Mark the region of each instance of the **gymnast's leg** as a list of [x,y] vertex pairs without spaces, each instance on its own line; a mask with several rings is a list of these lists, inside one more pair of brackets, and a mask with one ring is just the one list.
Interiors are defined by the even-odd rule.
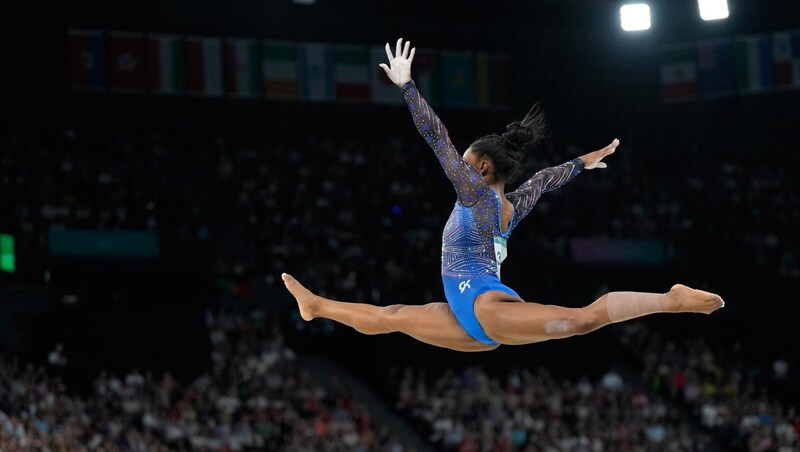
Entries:
[[493,291],[482,294],[475,300],[475,311],[477,319],[489,337],[502,344],[511,345],[519,345],[569,337],[589,333],[609,324],[657,313],[685,313],[689,312],[709,314],[723,306],[725,302],[718,295],[677,284],[667,293],[613,292],[604,295],[588,306],[580,308],[568,308],[559,306],[520,302],[501,291]]
[[370,335],[401,332],[428,344],[460,351],[485,351],[494,349],[498,345],[488,345],[477,341],[467,334],[457,322],[447,303],[431,303],[424,305],[392,305],[383,307],[362,303],[350,303],[331,300],[313,294],[290,275],[283,273],[282,278],[287,288],[296,299],[302,318],[307,321],[317,317],[328,318],[349,326],[364,334]]

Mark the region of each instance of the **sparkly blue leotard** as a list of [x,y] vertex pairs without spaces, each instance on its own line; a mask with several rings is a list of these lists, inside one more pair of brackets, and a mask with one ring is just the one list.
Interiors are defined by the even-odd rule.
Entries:
[[479,294],[492,290],[498,290],[519,297],[517,293],[500,282],[500,265],[506,256],[506,240],[522,219],[529,214],[542,193],[556,189],[574,178],[583,168],[583,160],[575,159],[557,166],[540,170],[513,192],[504,195],[513,204],[513,214],[507,230],[503,231],[500,212],[501,202],[500,195],[488,186],[479,172],[462,158],[453,145],[443,124],[420,94],[412,81],[404,85],[401,89],[418,131],[433,150],[448,178],[454,185],[458,198],[444,229],[442,243],[442,277],[446,298],[459,324],[474,338],[483,343],[497,345],[495,341],[487,336],[474,314],[473,303]]

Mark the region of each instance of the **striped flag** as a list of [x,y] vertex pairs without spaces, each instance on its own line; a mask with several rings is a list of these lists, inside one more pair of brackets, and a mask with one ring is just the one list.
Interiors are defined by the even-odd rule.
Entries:
[[[388,65],[388,59],[384,46],[374,46],[370,48],[371,63],[370,61],[371,83],[371,96],[373,103],[382,104],[403,104],[404,100],[398,88],[389,78],[379,64],[384,63]],[[419,54],[419,48],[415,56],[415,60],[412,67],[417,65]]]
[[220,97],[223,93],[222,45],[219,38],[188,36],[186,43],[187,78],[187,90],[189,94],[211,97]]
[[731,94],[734,89],[734,72],[732,43],[730,39],[716,39],[698,42],[698,94],[704,98],[714,98]]
[[182,36],[157,34],[149,36],[147,42],[149,82],[150,91],[154,93],[171,95],[185,93],[186,73],[186,60],[185,43]]
[[144,91],[145,81],[144,48],[143,33],[133,33],[112,31],[108,33],[108,53],[110,65],[109,72],[109,86],[113,91],[139,93]]
[[756,93],[771,90],[774,86],[774,70],[771,37],[767,34],[738,37],[736,41],[736,74],[738,90],[741,93]]
[[253,39],[232,39],[230,38],[225,40],[224,56],[225,78],[225,90],[227,95],[234,97],[238,97],[249,98],[258,97],[261,91],[260,86],[261,82],[258,72],[258,50],[257,41]]
[[437,51],[433,49],[421,48],[417,48],[415,52],[415,57],[412,66],[412,76],[420,92],[431,106],[436,106],[441,105],[442,101],[441,65]]
[[467,51],[443,51],[442,57],[444,100],[445,105],[449,107],[471,107],[475,105],[475,68],[473,54]]
[[775,87],[782,89],[789,89],[800,88],[800,30],[794,30],[792,31],[784,31],[773,33],[772,37],[773,45],[773,62]]
[[479,52],[475,55],[476,77],[476,90],[477,102],[480,107],[489,108],[507,107],[509,103],[509,86],[508,59],[508,55],[496,55],[483,52]]
[[297,48],[295,42],[266,40],[261,43],[261,76],[263,92],[267,98],[284,99],[294,99],[298,97],[297,74]]
[[334,53],[336,84],[336,97],[338,100],[351,101],[366,101],[370,99],[371,92],[369,66],[369,55],[367,46],[353,45],[336,45]]
[[302,99],[314,101],[332,101],[335,96],[333,69],[333,49],[330,44],[320,43],[299,43],[298,48],[298,68],[300,95]]
[[662,49],[661,54],[662,58],[660,72],[662,100],[667,103],[672,102],[691,100],[695,99],[697,94],[697,87],[696,48],[691,44],[686,43],[669,46]]
[[70,81],[72,89],[96,91],[105,89],[107,81],[106,74],[107,69],[106,60],[106,43],[103,32],[98,30],[87,30],[69,29],[68,34]]

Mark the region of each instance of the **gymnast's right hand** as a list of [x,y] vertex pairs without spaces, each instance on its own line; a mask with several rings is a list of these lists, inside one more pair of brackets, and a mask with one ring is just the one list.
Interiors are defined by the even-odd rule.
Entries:
[[387,75],[394,84],[400,87],[411,81],[411,64],[414,58],[415,48],[411,48],[409,53],[410,41],[406,41],[403,49],[403,38],[398,38],[396,45],[395,55],[393,57],[389,43],[386,43],[385,49],[389,61],[389,65],[382,63],[379,66],[385,71]]

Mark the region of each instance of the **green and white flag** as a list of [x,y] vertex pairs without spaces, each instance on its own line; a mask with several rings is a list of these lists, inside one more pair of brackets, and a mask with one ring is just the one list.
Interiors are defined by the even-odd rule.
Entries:
[[262,90],[267,98],[278,99],[296,99],[298,95],[297,68],[297,47],[294,42],[286,41],[264,40],[261,44],[261,70]]

